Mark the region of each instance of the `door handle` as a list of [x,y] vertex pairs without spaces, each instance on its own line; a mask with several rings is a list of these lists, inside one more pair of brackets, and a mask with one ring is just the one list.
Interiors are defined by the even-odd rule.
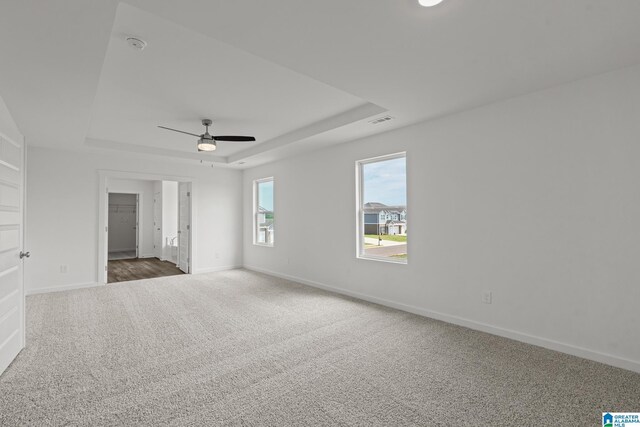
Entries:
[[23,257],[29,258],[30,256],[30,252],[23,252],[21,251],[19,255],[20,259],[25,258]]

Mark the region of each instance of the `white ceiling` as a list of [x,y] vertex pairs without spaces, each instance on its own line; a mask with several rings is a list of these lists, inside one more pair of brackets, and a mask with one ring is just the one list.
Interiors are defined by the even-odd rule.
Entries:
[[[126,4],[119,4],[92,111],[92,117],[88,137],[92,139],[129,143],[147,147],[168,149],[194,153],[197,138],[157,128],[162,125],[198,134],[205,133],[200,122],[202,118],[214,119],[213,135],[253,135],[261,143],[330,117],[369,104],[363,100],[325,84],[250,54]],[[219,142],[215,156],[228,156],[249,147],[245,144]],[[142,51],[133,50],[126,42],[126,37],[132,35],[149,41],[149,45]]]
[[[0,19],[0,93],[30,144],[84,150],[110,149],[188,159],[210,159],[222,164],[250,166],[326,145],[343,142],[630,65],[640,63],[640,6],[638,0],[484,0],[447,0],[433,8],[420,8],[415,0],[331,0],[308,2],[297,0],[216,0],[129,0],[120,4],[112,0],[69,0],[62,2],[15,0],[3,3]],[[249,134],[258,137],[256,145],[223,144],[214,155],[195,153],[195,141],[186,135],[172,135],[155,127],[160,124],[200,134],[199,120],[206,117],[214,119],[214,134]],[[123,40],[125,33],[142,37],[150,44],[144,52],[132,51]],[[386,111],[397,119],[375,127],[365,123]]]

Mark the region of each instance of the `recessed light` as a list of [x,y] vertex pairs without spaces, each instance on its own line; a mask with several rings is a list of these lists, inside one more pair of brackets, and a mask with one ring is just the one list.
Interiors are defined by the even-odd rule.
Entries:
[[419,0],[419,4],[422,6],[426,7],[430,7],[435,6],[442,2],[444,0]]
[[127,37],[126,40],[130,47],[137,50],[141,51],[147,46],[147,42],[141,39],[134,37]]

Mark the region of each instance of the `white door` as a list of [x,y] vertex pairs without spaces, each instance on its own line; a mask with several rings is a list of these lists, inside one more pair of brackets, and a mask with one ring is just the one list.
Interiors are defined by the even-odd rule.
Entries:
[[191,187],[191,183],[179,183],[179,206],[178,219],[179,223],[178,232],[178,266],[184,273],[189,273],[190,259],[189,249],[190,245],[190,228]]
[[162,197],[162,193],[157,191],[154,195],[154,256],[160,259],[162,259]]
[[139,247],[139,231],[140,233],[139,225],[140,207],[139,198],[140,198],[139,194],[136,194],[136,203],[135,210],[136,208],[135,217],[135,223],[134,230],[135,228],[136,248],[136,258],[140,258]]
[[22,254],[21,250],[23,227],[23,149],[22,141],[13,141],[0,134],[0,374],[4,371],[24,346],[24,295]]

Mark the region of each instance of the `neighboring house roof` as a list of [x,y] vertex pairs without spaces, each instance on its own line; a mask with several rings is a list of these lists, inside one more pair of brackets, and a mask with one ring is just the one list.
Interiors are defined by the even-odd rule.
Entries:
[[382,203],[376,202],[367,202],[369,203],[365,203],[364,206],[366,208],[383,208],[388,207],[388,206]]
[[258,213],[272,213],[272,211],[266,209],[261,206],[259,206],[258,209]]
[[381,203],[375,202],[364,203],[363,209],[364,207],[364,213],[379,213],[383,211],[388,212],[396,212],[400,213],[406,210],[406,206],[389,206]]

